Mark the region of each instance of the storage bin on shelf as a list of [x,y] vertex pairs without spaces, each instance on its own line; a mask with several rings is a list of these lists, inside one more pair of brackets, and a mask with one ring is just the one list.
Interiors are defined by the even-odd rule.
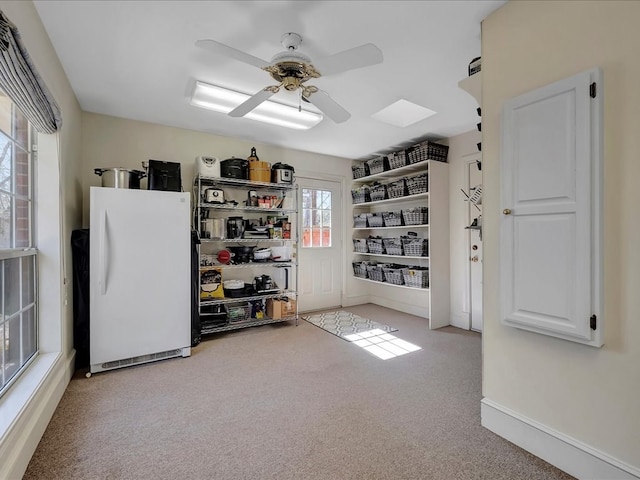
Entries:
[[246,302],[242,302],[235,304],[229,304],[225,305],[225,309],[227,313],[227,318],[229,323],[236,323],[245,321],[251,319],[251,305]]
[[399,152],[396,152],[388,156],[390,169],[394,169],[402,167],[406,165],[406,154],[404,150]]
[[353,179],[357,179],[370,175],[369,170],[369,166],[367,163],[363,162],[361,163],[356,165],[352,165],[352,171]]
[[379,237],[368,237],[367,242],[368,252],[374,254],[384,254],[385,252],[383,243],[383,239]]
[[368,253],[368,243],[367,239],[358,238],[354,238],[353,241],[354,248],[354,252],[361,253]]
[[405,256],[428,256],[428,239],[423,238],[407,237],[402,237],[402,245]]
[[358,214],[353,216],[354,222],[354,228],[366,228],[368,225],[367,218],[372,215],[369,213],[361,213],[363,214]]
[[384,226],[390,227],[397,226],[402,226],[402,216],[400,212],[382,212],[382,215]]
[[355,276],[361,278],[367,278],[367,265],[371,263],[370,262],[362,261],[358,262],[352,262],[354,273]]
[[383,269],[389,267],[389,264],[383,263],[374,263],[367,265],[367,275],[370,280],[381,282],[385,282],[384,273]]
[[385,280],[388,283],[396,285],[404,285],[404,279],[402,269],[407,267],[400,265],[392,264],[386,267],[383,267],[383,272]]
[[406,179],[402,178],[398,180],[387,184],[387,188],[388,198],[392,199],[393,198],[398,198],[403,197],[407,195]]
[[381,213],[373,213],[368,216],[367,219],[368,226],[373,228],[378,227],[382,227],[384,224],[383,218]]
[[424,141],[406,149],[407,161],[407,165],[409,165],[427,160],[434,160],[444,162],[448,161],[447,160],[449,146],[429,141]]
[[383,238],[383,245],[385,250],[388,255],[403,255],[403,251],[401,239],[396,237],[391,238]]
[[405,285],[412,287],[423,288],[429,288],[429,281],[428,277],[429,273],[429,267],[408,267],[402,269],[403,280]]
[[402,215],[404,224],[408,226],[413,225],[424,225],[428,224],[428,207],[412,207],[414,208],[402,209]]
[[428,174],[424,173],[416,176],[408,177],[406,180],[407,191],[409,195],[413,195],[422,193],[426,193],[428,190]]
[[378,183],[370,186],[370,195],[371,201],[377,201],[384,200],[388,198],[387,189],[387,185]]
[[355,189],[351,190],[353,203],[355,204],[369,202],[371,201],[370,194],[370,188],[366,184]]
[[387,157],[382,156],[366,161],[367,166],[368,164],[370,175],[377,174],[389,170],[389,162]]

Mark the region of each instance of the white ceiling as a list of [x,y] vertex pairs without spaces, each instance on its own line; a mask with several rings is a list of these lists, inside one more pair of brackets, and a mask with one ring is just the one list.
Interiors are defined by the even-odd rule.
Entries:
[[[366,158],[413,144],[420,140],[448,137],[474,129],[478,120],[475,100],[456,85],[466,76],[468,63],[480,54],[480,22],[505,1],[124,1],[70,1],[42,0],[34,3],[83,110],[96,113],[188,129],[302,150],[355,159]],[[194,83],[198,80],[252,93],[274,83],[267,73],[253,66],[218,56],[194,46],[198,39],[213,39],[268,61],[274,54],[283,50],[280,39],[284,32],[296,32],[304,38],[301,50],[313,59],[327,56],[367,43],[373,43],[383,51],[384,63],[308,81],[326,92],[353,115],[347,122],[336,124],[326,117],[320,124],[307,131],[292,130],[194,107],[188,104]],[[404,129],[376,121],[370,116],[400,99],[405,99],[439,113]],[[296,94],[282,90],[271,99],[290,102]]]

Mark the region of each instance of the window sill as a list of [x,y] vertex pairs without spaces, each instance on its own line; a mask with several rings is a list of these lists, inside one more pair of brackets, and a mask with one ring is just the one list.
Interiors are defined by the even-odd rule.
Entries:
[[43,386],[52,372],[54,366],[61,357],[60,352],[39,354],[38,356],[4,396],[0,400],[0,451],[2,451],[4,442],[10,431],[25,410],[29,403]]

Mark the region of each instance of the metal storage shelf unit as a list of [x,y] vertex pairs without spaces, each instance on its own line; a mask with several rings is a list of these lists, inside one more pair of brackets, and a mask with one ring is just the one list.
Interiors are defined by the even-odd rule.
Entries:
[[[297,248],[298,240],[297,215],[298,188],[296,184],[257,182],[248,180],[197,175],[194,180],[194,208],[193,221],[200,238],[199,254],[200,262],[199,272],[221,271],[221,291],[226,273],[244,277],[245,285],[249,284],[246,277],[254,273],[277,275],[281,277],[276,287],[264,293],[251,292],[245,296],[221,297],[204,297],[200,294],[199,307],[202,318],[206,318],[207,312],[203,312],[203,308],[215,306],[226,308],[234,304],[250,304],[250,302],[263,302],[262,318],[247,317],[239,321],[232,321],[229,317],[224,324],[208,324],[204,321],[200,333],[204,335],[256,326],[291,321],[298,325],[297,291],[298,276],[297,271]],[[290,238],[274,238],[261,235],[249,238],[207,238],[202,228],[202,219],[225,219],[226,214],[235,216],[241,213],[245,214],[254,221],[261,216],[290,217],[287,222],[291,225]],[[252,259],[246,262],[234,264],[230,263],[203,264],[204,255],[214,258],[217,251],[234,246],[288,247],[291,257],[285,261],[256,261]],[[245,204],[241,197],[247,199],[250,191],[269,193],[277,193],[283,204],[279,207],[258,207]],[[266,315],[266,300],[276,301],[285,298],[295,303],[295,310],[279,318],[271,318]],[[204,193],[208,187],[223,190],[225,199],[236,203],[218,203],[206,202]]]

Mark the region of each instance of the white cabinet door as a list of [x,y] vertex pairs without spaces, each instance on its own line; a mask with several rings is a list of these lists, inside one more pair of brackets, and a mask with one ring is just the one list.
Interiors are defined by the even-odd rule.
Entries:
[[502,119],[501,192],[501,317],[504,324],[595,346],[602,346],[601,307],[601,221],[601,106],[602,86],[600,71],[595,69],[555,83],[512,99],[504,105]]

